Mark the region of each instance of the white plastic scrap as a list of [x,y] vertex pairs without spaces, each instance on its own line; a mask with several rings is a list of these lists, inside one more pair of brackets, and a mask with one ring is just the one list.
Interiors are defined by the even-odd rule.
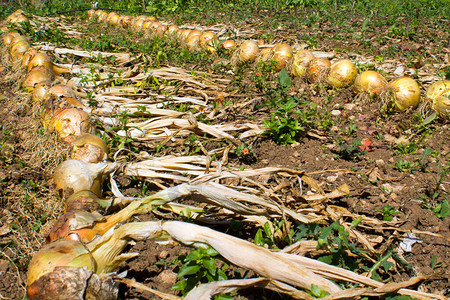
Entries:
[[407,252],[411,252],[412,250],[412,245],[415,243],[422,243],[422,240],[416,237],[414,233],[408,233],[407,235],[400,244],[400,248],[404,251]]

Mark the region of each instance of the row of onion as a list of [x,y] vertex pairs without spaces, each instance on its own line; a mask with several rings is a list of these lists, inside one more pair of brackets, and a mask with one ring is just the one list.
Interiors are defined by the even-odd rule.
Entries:
[[[176,25],[164,25],[156,21],[155,17],[142,15],[136,17],[119,15],[115,12],[107,13],[101,10],[90,10],[87,15],[92,18],[96,17],[98,22],[105,22],[114,26],[122,26],[136,32],[145,31],[161,36],[165,35],[177,37],[189,49],[205,49],[213,54],[218,49],[232,53],[232,63],[248,63],[273,60],[275,65],[274,70],[279,71],[283,68],[287,69],[292,76],[299,77],[304,77],[311,83],[325,83],[332,88],[339,89],[353,86],[354,93],[372,96],[382,99],[383,104],[387,102],[391,107],[398,111],[417,108],[420,104],[421,92],[418,82],[409,76],[395,78],[388,82],[384,76],[376,71],[364,71],[359,74],[355,65],[352,61],[345,59],[339,60],[333,63],[328,59],[323,57],[316,57],[312,51],[306,50],[301,50],[294,53],[293,47],[286,43],[279,43],[274,46],[260,49],[264,41],[244,40],[238,47],[236,42],[230,39],[220,42],[216,35],[210,31],[203,32],[197,29],[181,29]],[[425,100],[422,106],[430,108],[444,118],[450,119],[450,81],[442,81],[426,90]]]

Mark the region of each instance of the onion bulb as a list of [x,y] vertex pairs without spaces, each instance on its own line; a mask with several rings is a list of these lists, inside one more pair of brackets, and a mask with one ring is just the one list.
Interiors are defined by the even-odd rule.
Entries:
[[200,41],[200,35],[189,35],[187,38],[186,43],[186,47],[190,50],[194,50],[198,49]]
[[44,82],[40,82],[35,85],[32,96],[32,100],[35,102],[43,102],[47,93],[48,89],[50,88],[52,84],[51,81],[42,81]]
[[84,134],[92,133],[94,129],[93,129],[91,121],[88,113],[80,109],[76,108],[65,108],[60,111],[56,112],[53,116],[50,121],[50,125],[58,133],[61,138],[70,138],[65,140],[70,140],[74,136],[80,136]]
[[142,25],[142,30],[144,31],[150,28],[153,22],[154,21],[148,20],[146,20]]
[[101,195],[101,189],[105,175],[113,171],[116,165],[109,163],[88,163],[77,160],[70,159],[63,162],[55,168],[53,176],[53,183],[57,192],[62,199],[66,199],[74,193],[85,190],[88,190],[100,197]]
[[27,68],[28,71],[37,66],[44,66],[50,69],[57,75],[67,73],[71,73],[69,72],[71,71],[66,68],[59,67],[54,64],[51,60],[51,59],[47,54],[42,52],[37,52],[34,56],[29,62]]
[[177,34],[180,30],[178,26],[174,24],[171,24],[168,28],[166,34],[172,35]]
[[91,9],[87,11],[88,18],[92,18],[94,16],[95,12],[95,10],[93,9]]
[[85,267],[91,270],[95,270],[95,261],[87,248],[79,242],[69,241],[58,241],[44,246],[36,253],[30,262],[28,269],[27,277],[29,286],[31,285],[41,277],[53,271],[55,267],[59,266],[72,267]]
[[183,41],[187,40],[187,38],[189,35],[191,31],[190,29],[186,29],[182,30],[179,34],[180,34],[180,40]]
[[77,211],[81,210],[88,211],[98,211],[100,207],[104,208],[108,208],[111,204],[111,200],[107,199],[102,199],[100,198],[92,192],[88,190],[83,190],[73,194],[65,200],[65,212],[72,211]]
[[280,43],[276,45],[275,45],[273,49],[273,54],[272,59],[276,61],[276,64],[275,68],[278,72],[279,71],[284,67],[293,55],[293,51],[291,47],[286,43]]
[[114,26],[118,25],[118,22],[117,22],[119,18],[119,15],[115,12],[111,12],[107,14],[106,18],[106,22],[111,25],[115,25]]
[[409,108],[415,108],[419,105],[420,97],[420,88],[417,82],[413,79],[409,77],[400,77],[402,78],[395,79],[389,82],[389,89],[393,92],[394,96],[394,101],[393,99],[395,109],[399,111],[403,111]]
[[270,60],[273,56],[273,49],[271,48],[263,48],[259,53],[257,58],[257,62],[263,61],[265,62]]
[[306,67],[311,60],[315,58],[315,57],[311,51],[307,50],[303,50],[296,52],[293,56],[293,60],[291,65],[290,68],[292,74],[297,77],[305,76],[306,74]]
[[379,73],[375,71],[369,71],[365,71],[357,75],[354,84],[354,92],[358,94],[361,93],[365,93],[379,95],[387,91],[388,84],[385,78]]
[[436,112],[442,117],[450,120],[450,80],[443,80],[435,83],[430,86],[427,90],[425,95],[427,103],[431,103],[431,109]]
[[71,144],[72,148],[71,158],[91,163],[96,163],[105,160],[107,156],[108,149],[106,144],[103,139],[95,135],[87,134],[76,138]]
[[26,68],[33,57],[38,53],[36,49],[32,47],[30,47],[23,55],[21,63],[22,67]]
[[125,16],[122,20],[122,22],[121,23],[124,28],[130,28],[131,25],[134,19],[132,16]]
[[101,12],[97,19],[97,23],[100,23],[106,20],[106,18],[108,15],[109,14],[105,12]]
[[218,39],[216,35],[212,32],[211,31],[207,31],[203,33],[200,38],[200,46],[208,51],[208,52],[213,53],[216,51],[216,48],[218,44]]
[[22,36],[18,36],[14,38],[9,46],[9,49],[10,55],[13,61],[16,61],[21,60],[24,54],[30,47],[30,45],[25,37]]
[[13,40],[15,38],[19,36],[20,34],[18,32],[14,31],[11,31],[3,37],[3,43],[5,46],[9,46]]
[[323,83],[327,78],[330,69],[331,63],[328,59],[324,58],[313,58],[308,64],[306,68],[306,76],[309,82],[312,83]]
[[55,75],[52,70],[51,70],[46,67],[42,66],[38,66],[33,68],[30,72],[28,72],[22,84],[22,86],[30,91],[32,91],[34,87],[36,84],[44,81],[48,81],[52,82],[55,78]]
[[357,75],[357,69],[354,63],[349,60],[343,59],[345,60],[340,60],[336,62],[331,65],[327,80],[328,84],[334,88],[340,88],[347,87],[352,85]]
[[94,14],[98,17],[105,11],[100,10],[96,10]]
[[12,20],[18,16],[23,14],[25,12],[21,9],[19,9],[15,11],[6,18],[6,22],[8,23]]
[[164,36],[165,33],[167,29],[167,26],[165,25],[159,25],[156,29],[156,34],[161,37]]
[[234,40],[225,40],[219,45],[219,49],[227,53],[229,53],[233,52],[236,48],[236,44]]
[[144,19],[138,18],[137,20],[136,18],[132,24],[132,27],[131,27],[134,32],[138,32],[142,31],[143,27],[143,25],[145,21]]
[[239,50],[239,58],[241,62],[245,62],[249,61],[250,62],[255,60],[258,55],[259,51],[259,47],[257,43],[254,41],[248,40],[250,41],[244,41],[240,46],[238,52]]

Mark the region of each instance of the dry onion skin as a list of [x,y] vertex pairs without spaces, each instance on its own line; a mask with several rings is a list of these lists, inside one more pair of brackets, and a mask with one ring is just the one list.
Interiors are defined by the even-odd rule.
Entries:
[[291,58],[293,55],[293,51],[291,47],[286,43],[280,43],[276,45],[275,45],[273,49],[273,54],[272,59],[275,60],[276,64],[275,68],[278,72],[279,71],[284,67]]
[[443,80],[435,83],[430,86],[426,91],[425,97],[426,99],[426,103],[431,103],[431,109],[437,113],[441,117],[445,119],[450,120],[450,80]]
[[103,161],[107,159],[107,155],[108,149],[106,143],[99,137],[95,135],[89,134],[77,138],[71,143],[72,149],[71,158],[90,163],[95,163]]
[[44,101],[46,95],[52,84],[51,81],[42,81],[44,82],[40,82],[35,85],[32,96],[32,100],[35,102],[39,102],[40,103]]
[[417,82],[413,79],[409,77],[403,77],[392,80],[389,84],[389,89],[393,92],[394,96],[393,102],[395,110],[402,111],[411,108],[415,109],[419,105],[420,97],[420,88]]
[[230,53],[234,51],[236,48],[236,44],[234,40],[228,39],[230,40],[226,40],[221,43],[220,42],[219,49],[226,53]]
[[167,29],[166,34],[169,35],[173,35],[178,34],[178,33],[180,30],[178,26],[174,24],[171,24]]
[[47,54],[42,52],[37,52],[29,62],[27,68],[28,71],[37,66],[44,66],[50,69],[57,75],[63,74],[66,73],[70,73],[70,70],[60,67],[56,66],[51,60],[51,59]]
[[74,139],[74,137],[92,133],[94,129],[88,113],[80,109],[76,108],[65,108],[60,111],[55,113],[50,122],[51,127],[59,134],[59,136],[69,142]]
[[65,200],[65,213],[71,211],[77,211],[81,210],[88,211],[98,211],[100,207],[105,208],[109,207],[111,204],[111,200],[104,200],[100,198],[92,192],[88,190],[83,190],[73,194]]
[[20,34],[18,32],[14,31],[10,31],[9,33],[4,36],[2,41],[5,46],[9,46],[12,42],[14,38],[18,37]]
[[309,82],[312,83],[322,83],[326,81],[328,74],[330,69],[331,63],[327,58],[313,58],[308,64],[306,68],[306,76]]
[[22,59],[21,64],[23,68],[27,68],[27,67],[29,63],[36,54],[38,53],[36,49],[32,47],[30,47],[23,55]]
[[187,49],[192,50],[197,50],[199,49],[200,39],[200,35],[190,35],[187,37],[186,44]]
[[344,59],[345,60],[340,60],[336,62],[331,65],[329,75],[328,73],[327,81],[329,85],[336,89],[341,88],[347,87],[352,85],[357,75],[357,69],[355,65],[352,61]]
[[38,66],[33,68],[30,72],[28,72],[22,84],[23,88],[24,88],[29,91],[31,91],[34,89],[35,85],[41,82],[47,81],[53,82],[55,78],[55,75],[52,70],[51,70],[46,67],[42,66]]
[[165,25],[159,25],[156,29],[155,31],[157,35],[161,37],[164,36],[164,35],[167,30],[167,26]]
[[365,93],[371,95],[379,95],[387,91],[388,84],[385,78],[378,72],[369,70],[370,71],[365,71],[357,75],[354,85],[354,91],[356,94]]
[[202,48],[207,50],[208,52],[213,53],[216,51],[217,46],[219,43],[219,41],[217,37],[214,33],[210,31],[207,31],[203,33],[200,38],[200,45]]
[[251,62],[255,60],[259,53],[259,48],[258,44],[254,41],[248,40],[250,41],[244,41],[240,46],[238,50],[238,55],[240,62]]
[[89,190],[99,197],[101,196],[101,189],[104,176],[111,171],[112,165],[105,163],[87,163],[77,160],[70,159],[63,162],[55,168],[53,176],[53,184],[60,197],[64,199],[69,197],[74,193],[85,190]]
[[124,28],[130,28],[131,25],[134,19],[132,16],[126,16],[122,19],[121,24]]
[[306,75],[306,68],[308,64],[311,60],[315,58],[314,54],[309,50],[300,50],[293,55],[293,59],[292,62],[289,67],[291,73],[296,77],[301,77]]
[[191,31],[190,29],[184,29],[183,31],[182,29],[180,33],[179,31],[179,37],[181,42],[185,41],[189,35]]

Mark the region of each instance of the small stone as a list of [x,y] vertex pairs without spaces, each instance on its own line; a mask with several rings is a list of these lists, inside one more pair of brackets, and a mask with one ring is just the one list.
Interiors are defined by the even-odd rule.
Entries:
[[338,177],[338,175],[333,175],[335,176],[329,176],[325,179],[328,179],[326,180],[332,183],[336,181]]
[[376,166],[380,168],[385,166],[386,164],[384,160],[383,159],[379,159],[375,161],[376,165]]
[[332,110],[331,113],[333,116],[337,116],[341,115],[341,111],[339,110]]
[[169,252],[165,250],[162,250],[158,255],[158,256],[160,259],[164,259],[168,257],[169,256]]
[[353,110],[357,105],[353,103],[347,103],[345,104],[344,105],[344,109],[347,110]]

